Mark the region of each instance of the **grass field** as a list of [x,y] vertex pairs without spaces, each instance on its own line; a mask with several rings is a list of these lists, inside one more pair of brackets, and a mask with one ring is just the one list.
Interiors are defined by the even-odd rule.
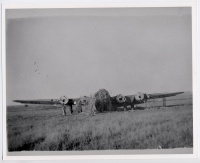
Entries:
[[7,106],[7,124],[8,146],[8,151],[36,150],[41,151],[80,150],[93,150],[116,149],[141,149],[174,148],[193,147],[193,111],[190,99],[190,103],[178,106],[154,108],[142,110],[136,110],[132,112],[114,112],[97,114],[96,116],[89,116],[82,114],[64,117],[60,108],[56,108],[52,106],[34,106],[25,107],[21,105],[17,106]]

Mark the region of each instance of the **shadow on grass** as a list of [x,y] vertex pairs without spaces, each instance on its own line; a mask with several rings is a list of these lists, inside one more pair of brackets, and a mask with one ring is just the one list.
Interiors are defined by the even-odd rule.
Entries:
[[28,142],[28,141],[23,144],[23,145],[13,149],[14,148],[9,148],[8,150],[9,152],[16,151],[33,151],[36,145],[39,144],[45,140],[45,138],[38,138],[38,139],[32,142]]

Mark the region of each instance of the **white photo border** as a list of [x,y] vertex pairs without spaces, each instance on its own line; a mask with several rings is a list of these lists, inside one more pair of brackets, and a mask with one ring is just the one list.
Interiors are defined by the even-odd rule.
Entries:
[[[199,94],[198,93],[198,77],[197,64],[198,60],[197,53],[197,4],[195,1],[191,2],[185,2],[187,1],[181,2],[152,2],[142,2],[122,4],[123,3],[117,4],[104,4],[100,3],[90,4],[57,4],[3,4],[2,7],[2,65],[3,87],[3,159],[6,160],[67,160],[65,159],[73,160],[77,160],[100,159],[125,159],[123,160],[130,159],[158,159],[179,158],[198,158],[198,130],[195,130],[199,127],[198,125],[199,121],[198,110],[199,106],[198,101]],[[193,139],[193,154],[163,154],[139,155],[141,154],[135,155],[64,155],[60,155],[54,156],[56,155],[38,156],[8,156],[7,148],[6,123],[6,61],[6,42],[5,29],[6,31],[5,24],[6,24],[5,13],[6,9],[39,9],[44,8],[42,9],[59,8],[111,8],[113,7],[117,8],[134,7],[192,7],[192,45],[193,77]]]

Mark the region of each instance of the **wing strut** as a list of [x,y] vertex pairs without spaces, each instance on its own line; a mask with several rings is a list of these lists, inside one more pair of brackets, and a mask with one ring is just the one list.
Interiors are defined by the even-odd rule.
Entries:
[[163,100],[163,107],[166,107],[166,97],[164,97]]

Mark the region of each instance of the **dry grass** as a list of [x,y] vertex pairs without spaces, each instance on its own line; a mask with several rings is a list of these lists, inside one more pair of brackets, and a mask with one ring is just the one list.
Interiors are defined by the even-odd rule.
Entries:
[[192,105],[185,106],[168,107],[157,109],[136,110],[133,112],[122,112],[102,113],[95,116],[87,116],[82,114],[63,117],[62,114],[61,109],[50,106],[30,106],[28,107],[18,106],[7,107],[8,151],[34,150],[43,150],[47,151],[66,150],[87,150],[120,149],[146,149],[167,148],[189,147],[193,147],[193,116]]

